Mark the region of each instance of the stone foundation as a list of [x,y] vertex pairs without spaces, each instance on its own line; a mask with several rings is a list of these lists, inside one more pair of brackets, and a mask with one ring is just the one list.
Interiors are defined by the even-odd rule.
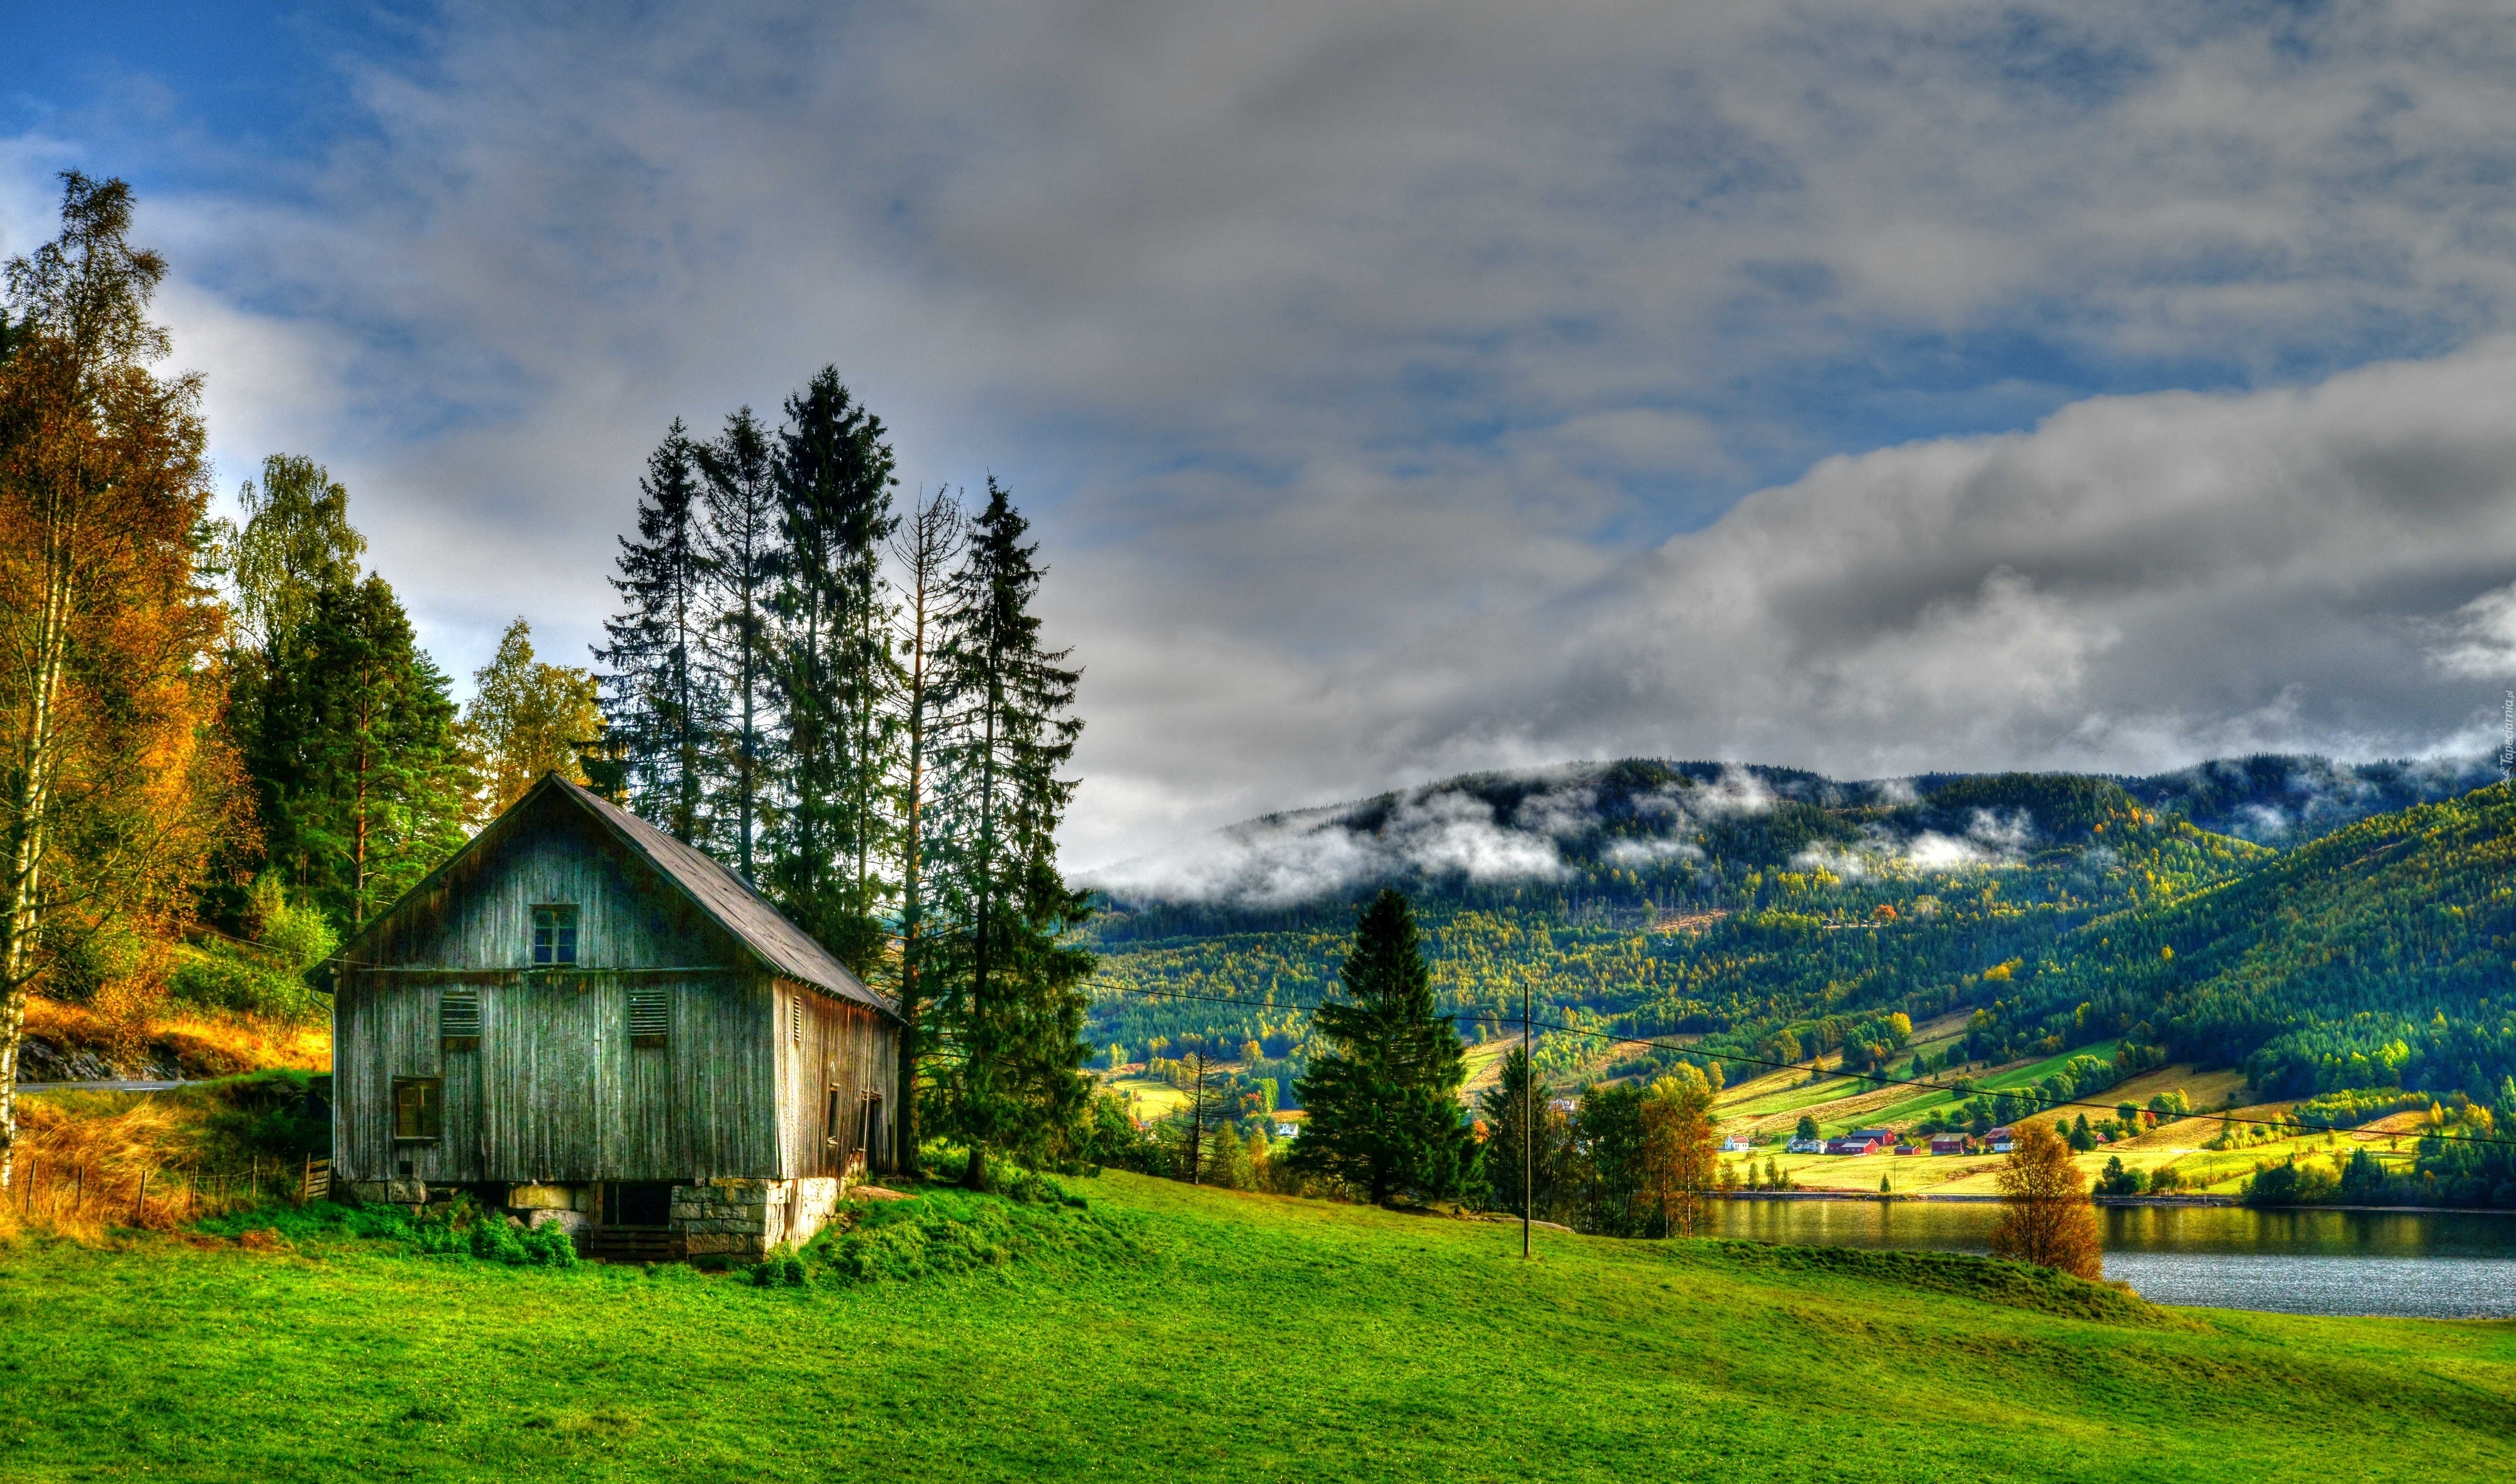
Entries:
[[670,1222],[684,1236],[686,1253],[693,1257],[720,1255],[740,1260],[757,1260],[779,1245],[801,1246],[820,1230],[840,1203],[842,1180],[828,1176],[792,1179],[716,1178],[674,1188]]
[[525,1221],[528,1228],[539,1228],[545,1225],[556,1225],[572,1239],[581,1239],[591,1225],[591,1217],[585,1213],[572,1210],[541,1208],[525,1212]]

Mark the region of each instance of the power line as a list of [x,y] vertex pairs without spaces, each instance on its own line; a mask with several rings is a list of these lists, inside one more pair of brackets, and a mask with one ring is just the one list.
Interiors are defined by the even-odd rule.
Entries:
[[[1802,1070],[1802,1064],[1725,1052],[1713,1055],[1684,1045],[1647,1036],[1623,1035],[1564,1022],[1546,1021],[1549,1031],[1588,1037],[1618,1045],[1646,1046],[1689,1053],[1727,1063],[1738,1063],[1779,1070]],[[1281,1005],[1267,1001],[1168,990],[1106,985],[1100,991],[1160,999],[1233,1005],[1304,1013],[1315,1012],[1319,1006]],[[1994,1097],[2026,1090],[1967,1089],[1918,1078],[1899,1078],[1873,1073],[1837,1072],[1837,1076],[1880,1085],[1948,1092],[1961,1096],[1987,1095]],[[2328,1133],[2351,1132],[2342,1126],[2299,1121],[2237,1117],[2224,1111],[2216,1114],[2196,1111],[2188,1117],[2215,1117],[2222,1122],[2257,1127]],[[2438,1133],[2416,1136],[2487,1146],[2516,1147],[2516,1139]],[[2064,1099],[2042,1104],[2036,1111],[2067,1107],[2118,1112],[2120,1104],[2079,1099]],[[1444,1019],[1509,1024],[1509,1018],[1483,1012],[1449,1012]],[[1805,1068],[1813,1073],[1821,1071],[1812,1060]]]

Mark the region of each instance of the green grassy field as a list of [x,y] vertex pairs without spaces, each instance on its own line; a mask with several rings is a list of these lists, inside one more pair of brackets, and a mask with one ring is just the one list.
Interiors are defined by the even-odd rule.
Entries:
[[0,1255],[0,1477],[11,1479],[923,1479],[927,1478],[2127,1480],[2485,1478],[2516,1466],[2516,1324],[2341,1320],[2152,1309],[2107,1290],[1963,1257],[1540,1236],[1541,1261],[1522,1263],[1517,1227],[1217,1192],[1118,1175],[1071,1183],[1091,1209],[1050,1213],[1087,1237],[956,1277],[768,1288],[681,1268],[518,1269],[307,1240],[297,1255],[145,1236],[108,1251],[26,1236]]

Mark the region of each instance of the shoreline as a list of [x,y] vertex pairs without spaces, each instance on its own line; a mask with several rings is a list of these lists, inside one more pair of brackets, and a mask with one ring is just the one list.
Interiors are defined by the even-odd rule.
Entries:
[[[2467,1215],[2516,1216],[2516,1210],[2497,1208],[2450,1208],[2419,1206],[2298,1205],[2247,1207],[2241,1198],[2230,1196],[2093,1196],[2088,1198],[2093,1206],[2119,1208],[2230,1208],[2288,1212],[2345,1212],[2414,1215]],[[1720,1199],[1734,1201],[1834,1201],[1884,1204],[2000,1204],[2005,1198],[1995,1194],[1879,1193],[1859,1191],[1794,1190],[1715,1192]]]

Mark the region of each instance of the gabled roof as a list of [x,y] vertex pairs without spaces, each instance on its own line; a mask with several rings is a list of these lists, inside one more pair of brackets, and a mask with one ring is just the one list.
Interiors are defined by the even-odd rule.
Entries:
[[[871,988],[817,941],[783,916],[763,894],[709,855],[671,837],[641,818],[553,772],[547,773],[516,803],[402,898],[405,903],[429,890],[465,859],[507,833],[501,826],[524,813],[546,795],[557,795],[579,808],[634,856],[642,860],[771,971],[810,984],[835,996],[896,1015],[894,1003]],[[399,902],[365,927],[342,951],[341,958],[402,908]]]

